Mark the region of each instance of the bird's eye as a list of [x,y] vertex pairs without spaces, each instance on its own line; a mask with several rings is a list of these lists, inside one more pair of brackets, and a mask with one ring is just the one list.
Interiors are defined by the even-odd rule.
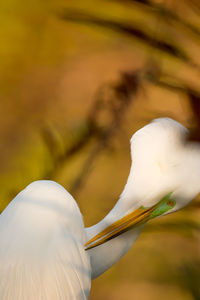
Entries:
[[167,203],[167,205],[173,207],[174,206],[174,202],[169,200]]

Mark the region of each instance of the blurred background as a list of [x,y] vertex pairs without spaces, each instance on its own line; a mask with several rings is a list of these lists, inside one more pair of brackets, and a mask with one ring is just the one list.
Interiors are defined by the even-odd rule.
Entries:
[[[86,226],[93,225],[106,215],[117,200],[126,182],[130,166],[129,140],[134,132],[154,118],[164,116],[172,117],[191,129],[191,140],[200,141],[200,4],[198,0],[184,0],[180,1],[164,0],[91,0],[77,1],[2,0],[0,6],[1,25],[0,30],[1,41],[0,50],[0,138],[0,210],[2,211],[17,193],[33,180],[42,179],[56,180],[72,193],[78,203],[83,214]],[[131,250],[119,263],[93,282],[90,300],[127,300],[131,299],[146,300],[185,300],[200,299],[200,203],[197,198],[190,206],[179,212],[153,221],[148,225]]]

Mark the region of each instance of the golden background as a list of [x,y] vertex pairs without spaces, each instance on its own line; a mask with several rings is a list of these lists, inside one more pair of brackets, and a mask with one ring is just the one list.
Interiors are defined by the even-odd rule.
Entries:
[[[193,130],[195,139],[198,139],[199,118],[198,111],[199,107],[200,39],[200,6],[197,1],[141,1],[127,0],[41,1],[3,0],[0,5],[1,24],[0,29],[1,42],[0,49],[0,141],[0,206],[1,212],[17,193],[33,180],[42,179],[56,180],[72,193],[80,207],[86,226],[92,225],[105,216],[117,200],[126,182],[130,166],[129,141],[133,133],[155,117],[168,116],[174,118]],[[90,300],[126,300],[130,299],[145,300],[185,300],[200,299],[199,281],[200,277],[200,216],[198,198],[187,209],[151,222],[146,228],[130,251],[121,261],[92,283]]]

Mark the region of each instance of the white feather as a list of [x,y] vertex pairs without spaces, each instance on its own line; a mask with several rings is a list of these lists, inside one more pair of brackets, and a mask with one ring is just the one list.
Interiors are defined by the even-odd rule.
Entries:
[[188,142],[187,139],[189,131],[179,123],[169,118],[159,118],[144,127],[136,132],[131,139],[131,151],[132,163],[130,172],[126,186],[121,196],[122,201],[119,201],[120,209],[126,202],[126,211],[142,206],[146,207],[150,207],[155,204],[164,196],[172,191],[172,198],[176,200],[176,206],[171,212],[183,207],[194,198],[199,193],[200,161],[200,144]]
[[33,183],[17,195],[0,216],[0,300],[7,300],[80,300],[88,298],[90,287],[90,264],[87,254],[84,249],[86,239],[82,217],[76,203],[72,197],[63,187],[56,183],[51,181],[38,181]]
[[[126,185],[119,199],[113,208],[104,219],[97,224],[86,229],[89,240],[103,230],[129,213],[142,206],[148,208],[158,203],[163,197],[172,192],[171,196],[176,202],[176,206],[166,213],[170,213],[180,209],[186,205],[197,196],[200,191],[200,144],[188,141],[188,130],[178,122],[169,118],[159,118],[137,131],[131,138],[131,152],[132,164]],[[140,233],[143,227],[141,225],[120,235],[95,248],[90,249],[88,252],[90,256],[92,271],[92,278],[99,276],[119,260],[129,250],[136,240]]]

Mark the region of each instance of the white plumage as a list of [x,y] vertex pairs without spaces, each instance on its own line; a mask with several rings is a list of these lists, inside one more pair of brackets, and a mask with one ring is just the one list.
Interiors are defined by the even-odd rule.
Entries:
[[77,205],[73,198],[63,187],[56,183],[51,181],[38,181],[32,183],[28,186],[20,193],[16,197],[8,206],[0,216],[0,300],[80,300],[87,299],[90,291],[90,275],[91,277],[90,263],[87,254],[84,249],[86,238],[81,214]]
[[189,131],[182,125],[176,121],[169,118],[160,118],[153,121],[136,132],[131,139],[131,150],[132,164],[128,180],[124,190],[121,196],[123,207],[126,202],[126,209],[133,209],[142,205],[145,207],[150,207],[158,202],[164,196],[172,191],[172,198],[176,201],[176,205],[170,212],[180,209],[186,205],[197,196],[200,190],[200,144],[188,141]]
[[[90,280],[100,275],[118,261],[131,247],[139,235],[145,223],[151,218],[153,213],[153,217],[172,212],[182,208],[192,200],[200,191],[200,147],[198,143],[187,142],[188,130],[179,123],[171,119],[161,118],[154,121],[136,132],[131,139],[131,148],[132,164],[127,183],[117,203],[104,219],[94,226],[84,229],[82,217],[78,207],[72,196],[62,187],[53,181],[40,181],[34,182],[16,196],[0,216],[0,300],[87,300],[90,289]],[[88,252],[83,245],[89,240]],[[92,248],[90,243],[97,243],[98,247]],[[161,199],[170,193],[172,198]]]
[[[188,136],[189,132],[186,128],[176,121],[169,118],[160,118],[153,121],[136,132],[131,139],[131,154],[132,162],[130,171],[126,185],[119,199],[111,211],[107,214],[105,218],[95,225],[86,229],[89,242],[88,245],[105,239],[103,243],[98,243],[98,247],[90,249],[89,252],[91,262],[92,278],[99,276],[119,260],[123,256],[124,256],[134,243],[139,235],[144,225],[136,220],[136,226],[131,225],[127,221],[129,214],[133,213],[135,219],[134,211],[141,213],[141,207],[150,208],[159,203],[162,198],[170,193],[172,198],[175,202],[175,206],[162,213],[162,215],[176,211],[184,207],[197,196],[200,191],[200,144],[188,141]],[[105,242],[106,236],[110,233],[114,238],[116,230],[120,230],[116,238],[110,239]],[[149,215],[144,214],[143,223],[147,223]],[[125,232],[119,227],[123,225],[128,231]],[[113,225],[121,219],[121,225]],[[105,233],[106,228],[110,229]]]

